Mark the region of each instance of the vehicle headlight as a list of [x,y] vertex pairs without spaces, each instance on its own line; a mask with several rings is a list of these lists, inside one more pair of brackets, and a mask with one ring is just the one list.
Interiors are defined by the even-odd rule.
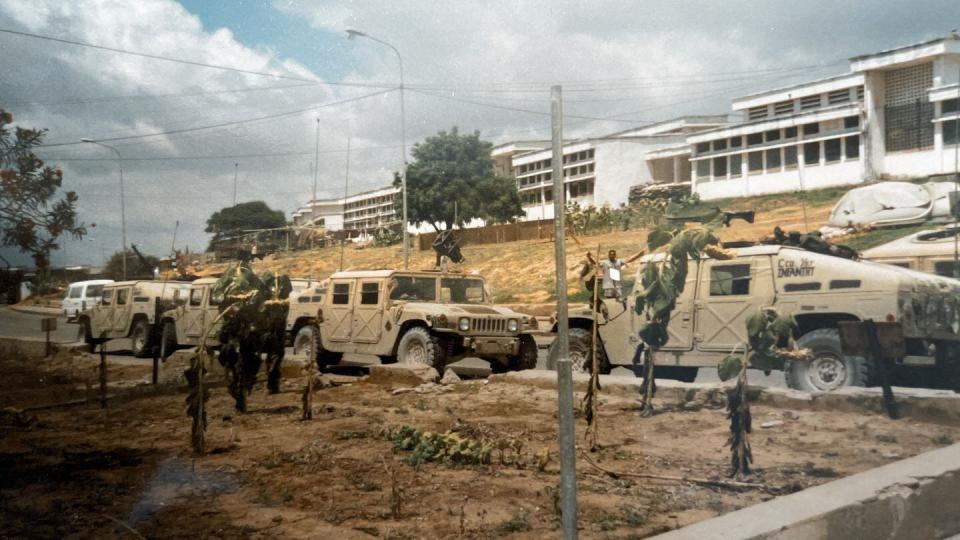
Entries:
[[459,319],[458,327],[460,331],[465,331],[463,332],[469,331],[470,327],[470,322],[469,318],[464,317]]
[[507,323],[507,328],[509,332],[517,332],[518,330],[518,321],[515,319],[509,319]]

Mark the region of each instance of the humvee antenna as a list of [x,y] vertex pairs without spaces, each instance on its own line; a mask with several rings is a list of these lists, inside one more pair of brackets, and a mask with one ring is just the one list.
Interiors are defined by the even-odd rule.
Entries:
[[[348,129],[347,137],[346,164],[344,191],[344,202],[348,196],[348,185],[349,181],[350,159],[351,137]],[[343,270],[344,251],[345,247],[346,237],[344,236],[341,240],[339,271]]]

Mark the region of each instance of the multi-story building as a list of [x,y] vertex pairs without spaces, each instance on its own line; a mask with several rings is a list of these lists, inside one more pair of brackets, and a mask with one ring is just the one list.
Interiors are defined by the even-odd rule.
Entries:
[[401,220],[394,208],[394,202],[400,190],[392,186],[355,194],[342,198],[311,201],[309,204],[293,212],[293,225],[309,225],[320,226],[331,232],[346,230],[350,238],[368,238],[378,230],[386,228],[399,229]]
[[[644,159],[648,153],[668,146],[684,145],[688,134],[727,123],[726,115],[710,116],[684,117],[600,137],[566,142],[563,147],[563,169],[566,201],[578,202],[582,206],[608,204],[615,207],[627,202],[629,186],[655,181],[654,168]],[[553,190],[552,151],[547,140],[523,143],[514,143],[498,146],[493,153],[495,161],[508,155],[512,166],[512,176],[516,181],[526,219],[551,219],[553,215]],[[517,150],[520,144],[527,144],[528,151]]]
[[756,93],[733,100],[732,108],[745,116],[742,122],[688,135],[686,148],[679,146],[648,154],[648,160],[664,159],[667,152],[690,156],[692,191],[707,199],[791,191],[855,183],[879,179],[943,174],[954,172],[954,154],[957,149],[960,106],[960,37],[955,34],[944,38],[851,58],[848,73],[812,82]]

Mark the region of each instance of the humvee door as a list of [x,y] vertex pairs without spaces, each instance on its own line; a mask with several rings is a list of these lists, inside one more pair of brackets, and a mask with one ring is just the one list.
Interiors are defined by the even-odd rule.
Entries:
[[769,256],[754,256],[727,261],[715,260],[703,260],[697,295],[695,329],[699,350],[730,352],[736,348],[740,350],[747,341],[746,321],[759,307],[772,305],[774,298],[772,269]]

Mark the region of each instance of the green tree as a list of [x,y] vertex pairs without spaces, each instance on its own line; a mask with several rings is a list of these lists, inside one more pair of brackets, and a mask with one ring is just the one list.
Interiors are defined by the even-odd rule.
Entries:
[[[153,278],[153,269],[159,266],[159,259],[155,257],[147,255],[143,256],[148,265],[146,267],[137,255],[131,250],[126,250],[127,264],[127,275],[128,279],[136,279]],[[104,269],[104,273],[109,279],[113,279],[119,281],[123,279],[123,252],[117,250],[109,259]]]
[[3,246],[14,247],[32,256],[37,267],[42,273],[49,265],[51,250],[58,248],[58,238],[67,233],[78,239],[87,233],[85,227],[77,221],[76,206],[79,197],[71,190],[57,197],[63,181],[62,170],[46,166],[31,150],[41,144],[47,131],[23,128],[18,126],[11,130],[12,114],[0,108],[0,240]]
[[[495,176],[491,156],[492,144],[479,138],[479,132],[461,136],[455,126],[450,132],[442,131],[415,145],[412,150],[413,162],[408,165],[407,176],[408,220],[410,224],[428,223],[438,231],[462,225],[477,217],[494,223],[510,221],[524,214],[514,180]],[[401,187],[401,177],[396,173],[393,186]],[[397,197],[397,212],[401,212],[402,198]]]
[[216,243],[236,235],[245,230],[278,228],[286,225],[284,213],[279,210],[273,210],[264,201],[252,201],[238,204],[231,207],[226,207],[212,214],[208,220],[205,232],[214,234],[211,240],[211,250]]

